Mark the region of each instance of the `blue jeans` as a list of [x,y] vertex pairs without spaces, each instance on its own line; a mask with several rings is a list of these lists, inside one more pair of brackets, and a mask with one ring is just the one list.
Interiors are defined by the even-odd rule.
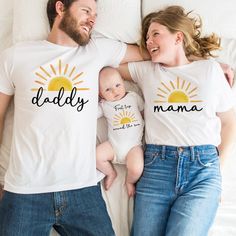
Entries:
[[221,189],[221,177],[220,173],[218,152],[215,146],[210,145],[206,145],[190,147],[182,147],[151,145],[147,145],[145,151],[144,170],[143,174],[137,184],[135,201],[134,216],[132,231],[132,236],[206,236],[215,216],[220,199]]
[[106,209],[105,203],[101,194],[100,185],[99,185],[76,190],[50,193],[36,194],[19,194],[11,193],[6,191],[2,200],[0,203],[0,236],[48,236],[53,226],[60,235],[81,236],[114,236],[114,232],[112,228],[111,222]]

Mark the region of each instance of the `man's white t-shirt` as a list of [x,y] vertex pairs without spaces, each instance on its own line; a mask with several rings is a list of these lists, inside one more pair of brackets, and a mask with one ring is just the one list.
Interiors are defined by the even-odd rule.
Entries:
[[47,41],[25,42],[4,51],[0,57],[0,92],[14,96],[15,111],[13,137],[9,166],[5,176],[5,184],[4,188],[8,191],[18,193],[39,193],[59,191],[81,188],[97,184],[97,177],[95,155],[98,94],[98,73],[105,66],[111,66],[116,67],[124,57],[126,50],[126,44],[102,38],[93,38],[88,45],[81,47],[69,47],[57,45]]
[[164,67],[159,64],[148,61],[144,62],[129,63],[129,69],[132,79],[137,82],[143,92],[145,103],[144,113],[145,121],[145,141],[149,144],[163,145],[184,146],[211,144],[217,146],[220,144],[221,140],[220,134],[221,126],[220,120],[216,113],[226,111],[233,107],[234,102],[234,98],[231,90],[218,63],[213,60],[199,60],[186,65],[175,67]]
[[111,144],[113,148],[115,153],[115,157],[113,162],[122,164],[126,164],[125,158],[129,151],[135,146],[142,145],[142,141],[143,133],[144,122],[142,116],[140,112],[144,110],[144,104],[142,99],[137,93],[129,91],[123,98],[118,101],[109,101],[101,100],[99,104],[99,116],[100,118],[103,114],[106,119],[108,124],[108,139]]

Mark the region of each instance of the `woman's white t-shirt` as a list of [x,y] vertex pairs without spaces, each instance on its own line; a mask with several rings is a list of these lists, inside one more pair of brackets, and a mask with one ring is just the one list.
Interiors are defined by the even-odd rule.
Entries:
[[226,111],[233,107],[234,102],[234,98],[231,90],[218,63],[213,60],[199,60],[186,65],[175,67],[164,67],[157,63],[153,63],[150,61],[129,63],[129,70],[132,78],[140,87],[143,93],[145,104],[144,112],[145,116],[145,140],[147,144],[185,146],[211,144],[217,146],[221,143],[220,133],[221,129],[221,123],[217,113]]

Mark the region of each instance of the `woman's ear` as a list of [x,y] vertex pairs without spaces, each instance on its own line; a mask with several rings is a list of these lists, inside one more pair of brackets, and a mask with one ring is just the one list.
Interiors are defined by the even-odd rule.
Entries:
[[176,45],[183,42],[184,36],[182,32],[178,31],[176,34],[176,42],[175,43]]

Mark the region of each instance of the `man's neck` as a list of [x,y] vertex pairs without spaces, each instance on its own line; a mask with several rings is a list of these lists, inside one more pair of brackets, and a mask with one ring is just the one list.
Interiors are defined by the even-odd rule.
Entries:
[[52,29],[47,38],[47,42],[48,40],[49,42],[63,46],[74,47],[78,47],[79,45],[65,33],[59,29]]

